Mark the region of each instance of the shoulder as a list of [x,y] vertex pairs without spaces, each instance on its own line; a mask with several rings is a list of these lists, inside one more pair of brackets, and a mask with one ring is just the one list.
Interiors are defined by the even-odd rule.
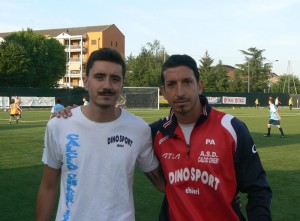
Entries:
[[164,118],[160,119],[154,122],[149,125],[151,129],[152,140],[153,138],[153,141],[158,131],[162,131],[163,130],[163,126],[166,124],[167,120],[167,118]]
[[123,120],[127,121],[126,123],[133,126],[135,125],[138,126],[145,126],[149,127],[148,123],[146,123],[146,121],[140,117],[133,114],[129,112],[124,109],[122,109],[122,113],[121,115],[123,119]]
[[57,118],[58,117],[55,117],[49,120],[47,126],[50,127],[59,127],[74,121],[81,115],[82,115],[80,108],[80,106],[77,107],[72,109],[71,108],[72,116],[73,117],[69,117],[65,119],[66,118],[61,117]]
[[219,113],[219,114],[223,114],[222,117],[221,121],[221,125],[231,134],[233,138],[237,141],[237,138],[241,136],[245,136],[245,135],[249,134],[248,129],[244,122],[239,119],[233,115],[220,112]]

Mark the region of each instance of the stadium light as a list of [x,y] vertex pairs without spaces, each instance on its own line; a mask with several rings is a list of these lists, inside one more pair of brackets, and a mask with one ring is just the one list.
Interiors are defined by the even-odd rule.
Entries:
[[248,93],[250,93],[250,80],[249,67],[249,60],[248,63],[248,71],[247,69],[248,75]]

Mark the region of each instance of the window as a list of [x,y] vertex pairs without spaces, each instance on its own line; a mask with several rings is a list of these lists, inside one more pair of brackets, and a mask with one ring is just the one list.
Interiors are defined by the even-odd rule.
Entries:
[[116,48],[118,45],[116,40],[115,45]]
[[91,45],[96,45],[96,40],[91,40]]

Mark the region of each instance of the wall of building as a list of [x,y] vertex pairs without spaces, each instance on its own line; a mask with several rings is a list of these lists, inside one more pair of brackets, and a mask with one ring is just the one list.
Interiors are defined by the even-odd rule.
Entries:
[[124,58],[125,56],[125,37],[119,29],[114,25],[112,25],[107,29],[103,31],[103,47],[107,47],[116,49]]

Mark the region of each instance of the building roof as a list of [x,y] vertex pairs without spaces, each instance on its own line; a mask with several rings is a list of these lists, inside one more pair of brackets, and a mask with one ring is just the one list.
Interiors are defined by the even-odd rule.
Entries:
[[[32,30],[35,32],[43,35],[47,35],[55,37],[64,32],[65,33],[67,33],[71,35],[83,35],[89,32],[102,32],[114,24],[110,24],[112,25],[91,26],[80,27],[66,28],[53,29],[37,30]],[[11,34],[15,32],[7,32],[5,33],[0,33],[0,37],[2,37],[2,38]]]

